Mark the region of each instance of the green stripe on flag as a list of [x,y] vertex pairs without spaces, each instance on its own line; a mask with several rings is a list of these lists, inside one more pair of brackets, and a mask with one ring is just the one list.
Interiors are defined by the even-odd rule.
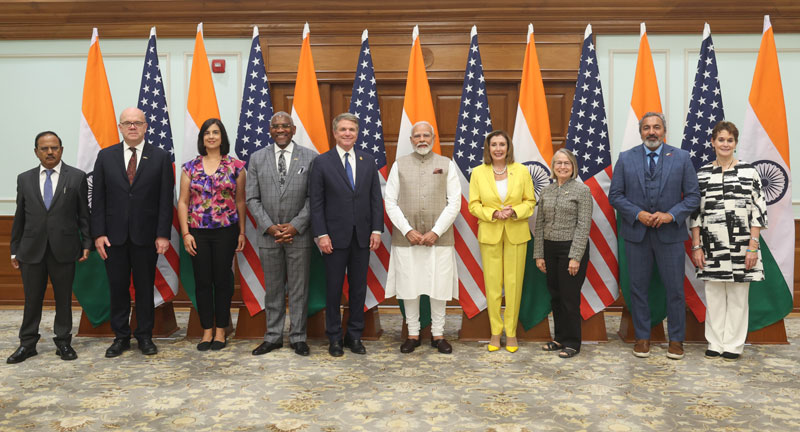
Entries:
[[310,317],[320,311],[325,309],[326,303],[326,280],[324,258],[315,246],[311,252],[309,282],[308,309],[308,316]]
[[772,324],[782,319],[792,311],[793,303],[792,294],[778,265],[762,236],[761,249],[765,280],[757,282],[751,282],[749,289],[749,326],[748,331],[755,331]]
[[525,270],[523,281],[519,315],[519,320],[525,330],[529,330],[547,317],[551,310],[551,297],[547,288],[545,274],[540,271],[536,266],[533,257],[533,246],[534,242],[532,238],[528,243]]
[[76,263],[76,271],[73,283],[73,293],[83,309],[90,323],[96,327],[110,320],[110,297],[109,284],[104,263],[96,251],[92,251],[89,255],[88,260]]

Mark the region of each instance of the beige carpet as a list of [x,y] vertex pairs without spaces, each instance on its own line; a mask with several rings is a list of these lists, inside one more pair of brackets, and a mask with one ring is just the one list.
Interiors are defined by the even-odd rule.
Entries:
[[[648,360],[632,357],[630,347],[615,336],[619,317],[607,316],[610,343],[585,345],[580,355],[567,361],[539,350],[539,344],[525,343],[517,353],[487,352],[484,344],[453,342],[453,355],[438,354],[427,342],[411,355],[399,353],[400,316],[383,314],[384,335],[379,342],[366,342],[366,357],[347,352],[338,360],[329,356],[323,341],[311,341],[311,357],[299,357],[287,348],[256,358],[249,353],[258,342],[233,340],[222,352],[197,353],[194,341],[183,340],[183,329],[174,339],[156,340],[160,354],[147,358],[134,349],[114,360],[102,357],[111,339],[76,338],[73,344],[80,358],[68,363],[55,357],[50,331],[53,312],[45,312],[39,355],[20,364],[0,366],[0,431],[93,431],[97,430],[130,431],[190,430],[195,431],[406,431],[521,431],[548,430],[581,431],[762,430],[783,431],[800,430],[800,318],[786,320],[791,346],[747,346],[743,357],[735,363],[703,359],[704,345],[688,345],[684,361],[667,360],[665,346],[656,346]],[[21,310],[0,310],[0,353],[6,358],[16,347]],[[448,315],[446,337],[454,340],[461,318]],[[188,313],[178,312],[178,324],[185,329]]]

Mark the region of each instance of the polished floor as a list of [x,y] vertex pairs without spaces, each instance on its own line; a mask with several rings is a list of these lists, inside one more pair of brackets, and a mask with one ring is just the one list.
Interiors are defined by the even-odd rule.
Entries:
[[[800,430],[800,318],[788,318],[786,322],[791,345],[746,347],[743,357],[737,363],[703,359],[703,345],[688,345],[685,359],[677,362],[665,358],[666,346],[655,346],[649,359],[639,359],[631,355],[631,347],[613,335],[619,324],[619,316],[606,316],[610,342],[584,345],[578,357],[566,360],[540,350],[538,344],[524,343],[518,352],[488,352],[484,343],[454,341],[460,317],[448,314],[446,336],[453,341],[453,355],[440,355],[426,342],[412,354],[400,354],[400,316],[386,313],[381,318],[385,333],[379,342],[365,342],[368,353],[362,357],[347,351],[342,358],[330,358],[323,341],[311,341],[311,357],[297,356],[287,347],[258,358],[249,354],[258,342],[233,340],[223,351],[199,353],[180,331],[175,338],[158,340],[159,355],[146,357],[134,349],[113,360],[102,357],[111,339],[75,338],[74,345],[80,358],[69,363],[56,357],[49,333],[53,312],[45,312],[43,338],[38,347],[39,355],[17,365],[0,365],[0,431],[162,431],[173,430],[212,431],[535,431],[539,430],[582,431],[764,430],[781,431]],[[16,347],[21,310],[0,310],[0,353],[7,357]],[[178,324],[185,329],[188,312],[178,312]]]

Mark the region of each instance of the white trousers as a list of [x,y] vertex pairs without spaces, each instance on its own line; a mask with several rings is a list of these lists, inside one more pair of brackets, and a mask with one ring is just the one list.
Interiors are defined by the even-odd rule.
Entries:
[[[420,323],[420,311],[419,313],[420,298],[418,297],[415,299],[403,299],[404,305],[405,315],[409,336],[419,336],[421,326]],[[443,334],[447,301],[430,298],[431,316],[431,328],[432,336],[436,337],[444,335]]]
[[738,354],[742,353],[748,332],[749,310],[748,300],[749,292],[749,283],[736,283],[705,281],[705,290],[707,305],[707,310],[705,322],[705,336],[709,344],[707,349],[722,353],[726,352]]

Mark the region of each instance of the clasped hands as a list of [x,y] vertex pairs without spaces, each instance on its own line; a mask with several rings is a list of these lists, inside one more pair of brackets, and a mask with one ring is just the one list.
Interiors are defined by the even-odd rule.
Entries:
[[493,219],[499,220],[503,220],[511,218],[517,216],[511,205],[507,205],[500,210],[496,210],[492,215]]
[[673,217],[668,213],[660,212],[650,213],[646,211],[640,211],[636,218],[643,224],[648,227],[658,228],[662,225],[673,221]]
[[412,245],[433,246],[439,237],[437,234],[432,231],[430,231],[423,235],[419,231],[412,229],[406,235],[406,237],[410,243]]
[[299,232],[289,223],[285,223],[283,224],[278,224],[270,226],[267,231],[267,234],[274,237],[276,243],[282,243],[291,244],[295,235]]

